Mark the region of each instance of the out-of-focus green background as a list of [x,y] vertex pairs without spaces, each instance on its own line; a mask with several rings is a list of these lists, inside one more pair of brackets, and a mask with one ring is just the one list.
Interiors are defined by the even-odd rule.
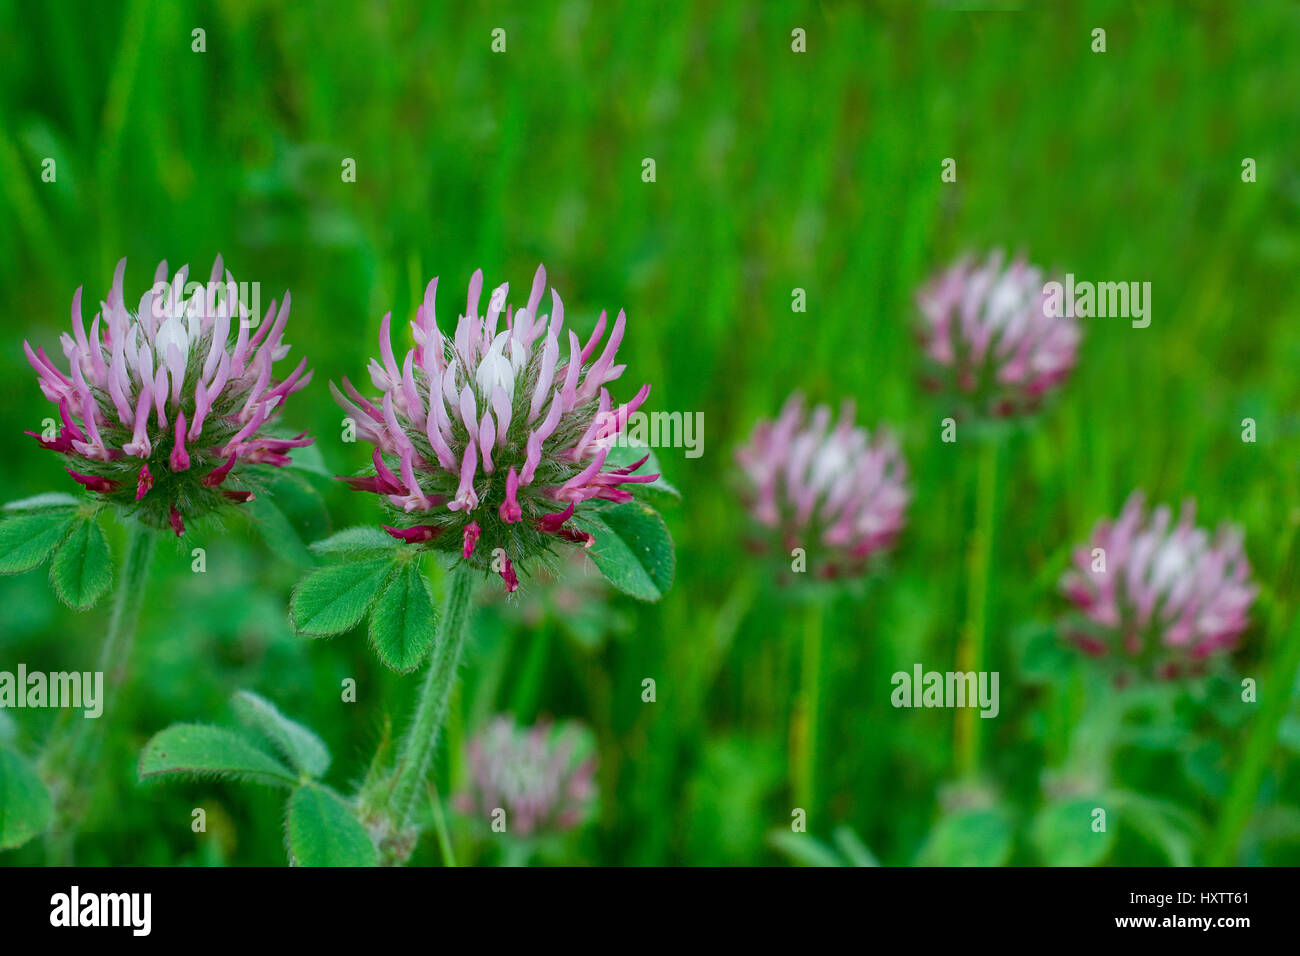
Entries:
[[[1166,694],[1118,734],[1101,805],[1114,808],[1104,860],[1115,864],[1210,860],[1256,713],[1238,700],[1238,677],[1255,676],[1266,694],[1291,694],[1274,676],[1294,584],[1280,568],[1299,500],[1300,238],[1300,12],[1291,4],[1094,3],[1065,10],[979,13],[899,4],[525,3],[5,2],[0,10],[0,272],[5,314],[0,352],[0,498],[74,489],[55,456],[22,434],[49,414],[21,351],[24,337],[54,353],[77,285],[96,303],[126,255],[128,299],[144,290],[160,258],[204,276],[219,251],[238,280],[261,282],[263,302],[293,290],[288,339],[316,368],[316,382],[288,404],[286,422],[311,429],[329,468],[346,474],[365,462],[365,446],[345,445],[325,381],[364,375],[384,311],[405,322],[428,277],[441,275],[439,316],[455,318],[473,268],[522,291],[542,260],[575,328],[588,329],[601,308],[628,310],[619,400],[651,381],[650,409],[704,412],[704,455],[659,454],[684,502],[664,512],[678,547],[676,587],[656,606],[613,598],[578,624],[494,609],[482,615],[435,779],[444,794],[456,788],[463,737],[489,713],[582,718],[597,731],[601,815],[554,852],[558,861],[612,864],[778,863],[822,850],[788,838],[812,685],[819,715],[808,832],[827,846],[849,826],[882,863],[945,861],[952,761],[952,711],[891,708],[889,674],[916,664],[948,671],[964,616],[975,442],[940,443],[942,408],[918,389],[912,293],[927,273],[963,251],[1002,246],[1085,279],[1152,282],[1152,326],[1087,319],[1080,367],[1057,404],[1002,448],[989,629],[1002,713],[985,728],[996,861],[1061,862],[1050,784],[1085,702],[1109,691],[1036,637],[1063,609],[1054,585],[1073,545],[1138,486],[1164,502],[1195,496],[1203,523],[1240,522],[1263,590],[1253,626],[1226,677]],[[312,644],[290,633],[286,596],[300,573],[241,521],[160,548],[133,666],[77,857],[81,863],[283,864],[280,795],[221,783],[138,785],[134,762],[145,739],[173,721],[227,721],[230,692],[248,686],[316,729],[336,753],[329,780],[342,790],[360,777],[387,718],[402,726],[418,680],[384,674],[360,633]],[[916,487],[909,526],[889,564],[858,594],[811,600],[825,615],[819,680],[802,681],[809,603],[770,587],[771,569],[748,552],[730,457],[736,443],[796,387],[815,400],[855,399],[864,424],[889,423],[902,435]],[[0,669],[89,669],[108,619],[107,604],[80,616],[58,606],[41,572],[0,580]],[[1300,721],[1293,706],[1267,751],[1226,859],[1250,863],[1300,861]],[[334,528],[374,520],[373,500],[334,486],[326,499]],[[0,730],[34,753],[52,714],[21,711]],[[462,859],[495,858],[453,817]],[[188,548],[207,547],[207,574],[192,574]],[[41,862],[38,840],[0,862]],[[208,808],[208,833],[190,832],[194,806]],[[344,677],[358,679],[359,702],[339,702]],[[957,183],[940,182],[943,158],[957,159]],[[657,703],[641,702],[643,678],[657,679]],[[792,289],[807,290],[807,313],[791,312]],[[1258,442],[1240,441],[1245,417],[1258,422]],[[791,52],[792,29],[806,30],[807,53]],[[1106,53],[1091,52],[1093,28],[1107,30]],[[1242,182],[1243,158],[1256,160],[1258,182]],[[356,160],[356,183],[341,181],[344,159]],[[506,30],[506,53],[491,52],[496,27]],[[41,181],[44,158],[56,161],[57,181]],[[656,182],[642,182],[644,158],[656,160]],[[440,859],[427,838],[415,862]]]

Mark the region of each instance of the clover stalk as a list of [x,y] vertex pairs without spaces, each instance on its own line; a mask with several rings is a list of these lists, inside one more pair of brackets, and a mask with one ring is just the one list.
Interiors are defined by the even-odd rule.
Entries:
[[[101,647],[97,670],[106,677],[100,712],[110,711],[117,692],[125,681],[157,535],[150,529],[133,520],[128,520],[126,549],[121,572],[116,586],[108,631]],[[71,813],[67,803],[79,789],[79,783],[94,768],[90,750],[98,720],[93,727],[88,725],[84,716],[80,721],[57,731],[47,749],[43,763],[46,778],[56,786],[57,816],[47,839],[47,848],[52,864],[67,865],[71,863],[72,841],[75,834],[75,814]]]
[[390,791],[389,810],[392,820],[401,829],[408,824],[418,798],[436,747],[439,733],[446,717],[472,614],[471,601],[474,571],[467,562],[458,562],[450,573],[446,599],[442,608],[431,661],[412,720],[402,742]]

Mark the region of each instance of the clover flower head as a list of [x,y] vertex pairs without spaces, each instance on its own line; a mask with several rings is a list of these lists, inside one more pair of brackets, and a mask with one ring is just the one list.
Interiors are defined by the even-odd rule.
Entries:
[[507,831],[523,837],[551,834],[573,829],[588,819],[594,811],[597,793],[594,779],[597,763],[591,731],[577,722],[543,723],[529,727],[519,726],[511,716],[497,715],[472,739],[468,748],[470,782],[466,791],[458,797],[457,806],[462,812],[487,818],[499,809],[505,810]]
[[122,292],[126,260],[119,261],[111,288],[87,330],[81,311],[82,288],[76,290],[71,307],[72,333],[61,335],[62,351],[70,367],[65,372],[39,347],[23,344],[45,397],[57,405],[62,425],[52,437],[31,433],[44,447],[64,454],[71,477],[91,491],[138,516],[143,523],[183,534],[185,520],[251,500],[261,482],[249,465],[288,465],[291,450],[312,443],[306,435],[279,438],[267,432],[286,398],[306,386],[312,377],[305,357],[287,378],[275,379],[272,366],[291,350],[282,340],[291,302],[287,291],[278,310],[274,301],[259,326],[238,298],[237,287],[217,256],[208,285],[187,290],[188,266],[181,268],[170,282],[165,260],[133,313]]
[[804,548],[814,569],[822,577],[834,578],[859,573],[873,555],[890,548],[903,527],[910,493],[907,487],[907,465],[895,438],[882,429],[874,436],[854,424],[854,404],[845,402],[838,423],[832,423],[832,412],[824,404],[807,413],[802,396],[796,393],[789,398],[777,419],[758,422],[748,441],[736,454],[752,516],[759,525],[779,538],[783,549]]
[[921,316],[919,335],[929,368],[926,377],[927,385],[954,396],[964,409],[978,418],[1007,418],[1034,411],[1048,394],[1067,379],[1075,364],[1081,333],[1076,317],[1052,315],[1043,271],[1020,258],[1003,268],[1003,253],[995,251],[982,263],[968,256],[937,274],[918,291],[917,300]]
[[1069,624],[1068,636],[1087,654],[1141,664],[1158,676],[1171,677],[1203,670],[1208,657],[1232,651],[1249,623],[1249,611],[1259,590],[1253,581],[1240,529],[1223,524],[1213,536],[1195,524],[1195,504],[1189,499],[1176,523],[1169,507],[1161,505],[1148,514],[1141,492],[1132,493],[1117,520],[1098,522],[1087,543],[1074,552],[1072,567],[1064,574],[1059,587],[1081,614]]
[[429,283],[411,327],[415,344],[399,365],[391,343],[389,314],[381,322],[380,359],[370,361],[370,381],[380,394],[374,401],[363,396],[346,378],[331,393],[356,423],[357,434],[372,444],[374,473],[345,479],[353,489],[381,494],[390,508],[389,533],[411,543],[456,554],[476,567],[495,569],[511,593],[518,585],[516,567],[548,552],[557,539],[590,547],[594,538],[579,526],[585,509],[594,503],[631,501],[630,485],[654,481],[658,474],[635,474],[647,458],[618,468],[608,456],[631,415],[645,400],[651,388],[645,384],[630,402],[615,408],[606,386],[620,377],[626,367],[615,362],[627,320],[620,311],[601,349],[608,322],[603,311],[585,345],[564,323],[564,304],[552,289],[550,314],[539,314],[546,285],[545,268],[538,267],[526,305],[517,309],[508,303],[508,283],[491,292],[483,315],[479,311],[483,282],[481,269],[470,278],[466,307],[451,337],[444,336],[435,318],[436,278]]

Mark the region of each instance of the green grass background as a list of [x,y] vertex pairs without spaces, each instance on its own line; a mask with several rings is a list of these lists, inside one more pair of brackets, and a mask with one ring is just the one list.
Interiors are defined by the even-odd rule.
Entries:
[[[77,285],[96,302],[127,255],[129,296],[143,290],[160,258],[204,276],[219,251],[238,280],[262,282],[263,302],[293,290],[288,340],[312,361],[317,380],[287,406],[286,422],[311,429],[330,469],[346,474],[365,462],[366,448],[344,444],[325,380],[362,379],[383,312],[408,320],[427,277],[441,275],[439,315],[455,316],[473,268],[522,291],[542,260],[575,328],[589,328],[600,308],[628,310],[620,400],[649,380],[652,409],[704,412],[704,456],[660,455],[684,502],[664,512],[678,547],[677,584],[657,606],[615,599],[583,644],[560,619],[533,628],[495,610],[482,617],[435,780],[452,789],[465,733],[494,710],[584,719],[600,740],[602,804],[597,823],[554,851],[557,861],[608,864],[783,863],[768,834],[789,827],[801,727],[801,639],[809,608],[770,587],[771,569],[748,553],[730,457],[736,443],[796,387],[815,400],[855,399],[864,424],[890,423],[902,436],[915,478],[910,523],[895,555],[865,589],[825,604],[816,794],[808,829],[821,840],[850,825],[883,863],[917,862],[942,811],[939,795],[952,776],[951,711],[892,709],[889,675],[914,663],[949,670],[963,617],[976,442],[940,443],[942,408],[918,388],[912,292],[928,272],[964,251],[1001,246],[1088,279],[1152,282],[1152,325],[1087,319],[1080,366],[1058,403],[1002,449],[989,619],[991,665],[1002,673],[1002,714],[990,722],[987,767],[1014,863],[1052,862],[1032,836],[1045,770],[1058,761],[1088,681],[1071,657],[1030,681],[1019,635],[1063,610],[1054,585],[1071,547],[1138,486],[1164,502],[1195,496],[1203,523],[1240,522],[1264,593],[1234,668],[1273,695],[1293,692],[1272,677],[1294,582],[1282,572],[1287,531],[1297,523],[1300,214],[1298,12],[1294,4],[1100,3],[1016,12],[963,12],[941,4],[523,3],[5,2],[0,18],[0,282],[6,305],[0,363],[0,486],[6,499],[72,486],[56,459],[22,434],[50,413],[21,354],[24,337],[54,353]],[[280,796],[224,783],[138,785],[133,765],[145,739],[174,720],[226,720],[230,692],[248,686],[315,728],[335,751],[329,780],[341,789],[360,776],[387,720],[403,724],[418,682],[382,673],[361,632],[310,644],[287,627],[287,594],[300,573],[240,521],[160,547],[129,685],[113,724],[78,859],[86,863],[282,864]],[[1114,783],[1184,814],[1191,860],[1207,860],[1253,712],[1212,721],[1213,687],[1177,696],[1178,723],[1156,721],[1118,745]],[[92,661],[109,612],[67,613],[38,573],[0,580],[0,668],[82,669]],[[1249,863],[1300,861],[1300,724],[1293,706],[1266,758],[1259,795],[1231,859]],[[1170,858],[1149,827],[1119,822],[1108,863],[1161,863]],[[334,528],[375,520],[371,499],[334,486],[326,499]],[[30,753],[52,715],[20,711],[6,731]],[[461,821],[452,823],[463,859],[493,861]],[[191,574],[187,548],[208,548],[208,573]],[[39,840],[0,862],[41,862]],[[193,806],[208,808],[208,834],[189,832]],[[342,678],[358,679],[359,703],[339,702]],[[1092,28],[1107,29],[1107,52],[1090,52]],[[958,182],[940,182],[943,158],[957,159]],[[641,702],[642,678],[657,679],[658,702]],[[807,30],[807,54],[791,52],[792,28]],[[1258,421],[1257,443],[1239,440],[1244,417]],[[791,313],[793,288],[807,290],[807,313]],[[1257,161],[1258,182],[1242,183],[1242,158]],[[507,30],[507,53],[490,52],[495,27]],[[57,182],[40,181],[44,157],[57,161]],[[191,52],[192,29],[206,29],[206,53]],[[657,182],[641,181],[644,157],[656,159]],[[416,862],[440,859],[428,838]],[[358,181],[340,181],[349,156]]]

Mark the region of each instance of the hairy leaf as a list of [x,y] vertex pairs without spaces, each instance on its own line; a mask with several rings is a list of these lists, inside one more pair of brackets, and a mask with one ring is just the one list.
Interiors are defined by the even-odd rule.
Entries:
[[141,779],[170,775],[230,778],[277,786],[296,786],[299,782],[299,776],[236,732],[222,728],[195,724],[175,724],[156,734],[144,747],[139,761],[139,775]]
[[18,751],[0,746],[0,850],[15,848],[45,831],[49,825],[52,813],[50,798],[34,767]]
[[113,577],[110,551],[104,534],[96,520],[83,519],[76,522],[71,531],[58,547],[50,567],[50,580],[56,594],[62,602],[77,611],[87,610],[100,600],[112,585]]
[[410,561],[398,570],[374,606],[370,620],[370,639],[382,661],[391,668],[400,672],[408,672],[418,667],[427,657],[434,640],[436,613],[428,584],[415,561]]
[[234,708],[242,721],[268,741],[296,769],[312,777],[321,777],[328,769],[331,759],[328,749],[322,740],[310,729],[286,717],[268,700],[250,691],[240,690],[234,696]]
[[315,784],[306,784],[296,789],[290,797],[286,825],[287,842],[292,859],[297,865],[331,867],[354,866],[375,866],[377,861],[376,851],[367,833],[346,803],[329,788]]
[[24,572],[33,569],[45,561],[64,536],[75,517],[74,511],[70,509],[58,509],[49,511],[21,512],[0,521],[0,574],[11,574]]
[[324,637],[348,631],[360,622],[389,576],[392,563],[387,560],[370,560],[334,565],[311,572],[299,583],[292,596],[290,608],[292,621],[299,633],[312,637]]
[[657,601],[672,585],[675,567],[675,557],[671,537],[661,517],[647,505],[637,500],[586,515],[585,520],[590,524],[595,540],[589,552],[598,569],[614,587],[635,598],[646,601]]

